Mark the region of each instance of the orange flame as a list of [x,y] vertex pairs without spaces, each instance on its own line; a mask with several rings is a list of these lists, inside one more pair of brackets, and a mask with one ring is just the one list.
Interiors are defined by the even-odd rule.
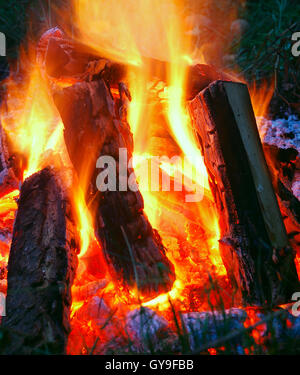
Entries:
[[56,152],[62,150],[63,146],[63,125],[58,115],[45,82],[42,78],[38,67],[34,66],[30,74],[28,84],[18,84],[12,80],[8,80],[8,90],[9,94],[7,103],[8,109],[8,116],[2,116],[1,122],[13,145],[14,151],[22,155],[26,158],[26,163],[24,166],[24,179],[42,168],[49,155],[49,151]]
[[81,243],[80,250],[79,258],[83,257],[87,252],[89,248],[91,242],[94,237],[93,223],[91,214],[87,208],[83,191],[81,187],[73,190],[73,197],[75,204],[76,214],[77,212],[78,229],[80,236]]
[[[59,114],[53,102],[52,97],[46,82],[41,73],[39,66],[33,65],[31,71],[27,66],[28,75],[22,83],[15,82],[13,78],[9,78],[7,83],[8,89],[7,108],[1,112],[1,121],[8,137],[10,139],[14,152],[22,156],[25,161],[23,167],[23,177],[24,179],[37,172],[48,165],[55,166],[61,169],[66,168],[71,168],[71,164],[65,146],[63,134],[63,124]],[[92,221],[84,200],[84,195],[80,187],[74,187],[72,190],[75,210],[77,214],[78,228],[81,241],[81,251],[80,256],[84,255],[87,251],[92,237]],[[0,210],[2,205],[7,209],[7,203],[2,200],[0,204]],[[22,53],[24,60],[27,60],[27,56]],[[33,61],[32,55],[29,59]]]
[[[128,65],[128,84],[133,98],[130,105],[128,118],[134,138],[135,169],[143,196],[145,211],[152,225],[160,230],[164,241],[168,242],[168,235],[164,236],[164,228],[176,222],[182,223],[181,227],[177,224],[176,235],[186,235],[184,226],[189,225],[190,220],[172,208],[171,195],[166,192],[163,199],[153,191],[143,190],[144,182],[147,178],[142,161],[153,156],[169,155],[171,147],[178,152],[178,156],[185,159],[190,167],[180,171],[185,175],[185,182],[190,181],[196,191],[205,191],[205,202],[192,203],[185,208],[207,230],[206,247],[209,251],[209,258],[219,274],[224,275],[225,271],[218,250],[219,232],[216,213],[209,188],[207,175],[201,154],[196,143],[185,104],[185,91],[187,70],[198,55],[192,44],[191,35],[187,33],[187,25],[185,19],[185,2],[176,0],[142,0],[138,2],[130,0],[125,3],[117,0],[108,1],[91,1],[81,0],[73,2],[74,14],[73,20],[77,28],[77,36],[80,42],[90,47],[101,56]],[[175,265],[177,279],[171,292],[145,304],[148,305],[168,306],[168,298],[179,299],[183,289],[189,281],[186,272],[186,264],[173,257],[173,248],[167,245],[168,255]],[[159,169],[173,177],[182,166],[161,162]],[[162,150],[159,155],[154,153],[153,145]],[[187,260],[192,268],[198,266],[191,260]],[[165,138],[157,135],[163,131],[168,134]],[[163,82],[155,77],[165,77]],[[165,63],[156,63],[154,59]],[[176,155],[174,150],[170,156]]]

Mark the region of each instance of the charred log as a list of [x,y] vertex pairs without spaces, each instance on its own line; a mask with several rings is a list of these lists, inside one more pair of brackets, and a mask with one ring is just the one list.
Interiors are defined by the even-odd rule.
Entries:
[[293,248],[300,249],[300,197],[299,192],[300,162],[299,151],[296,144],[293,140],[293,133],[290,133],[284,129],[277,129],[279,134],[272,134],[273,128],[268,129],[263,139],[263,146],[267,161],[270,168],[274,189],[276,193],[289,238]]
[[0,198],[18,188],[18,179],[16,175],[16,170],[14,164],[14,157],[9,155],[8,146],[6,134],[0,122]]
[[19,202],[19,207],[15,222],[8,266],[7,312],[1,327],[5,335],[4,345],[1,349],[2,354],[64,354],[69,330],[69,316],[71,304],[71,288],[77,265],[76,251],[77,247],[77,238],[68,199],[58,174],[49,168],[47,168],[28,178],[22,186]]
[[[113,87],[117,86],[120,81],[125,81],[128,68],[125,64],[116,63],[99,56],[95,56],[91,50],[69,38],[57,27],[49,30],[43,34],[38,45],[37,52],[37,61],[43,68],[48,78],[55,83],[59,83],[62,81],[76,82],[89,81],[103,79],[107,85]],[[235,78],[218,70],[214,66],[205,64],[198,64],[188,68],[188,72],[186,92],[186,98],[190,100],[211,83],[217,80],[233,81]],[[152,58],[142,56],[143,64],[140,65],[149,67],[149,77],[154,77],[160,81],[167,82],[168,73],[170,70],[170,63],[166,61],[162,61]],[[135,68],[138,74],[140,67],[135,67],[129,67],[132,73]]]
[[[129,93],[123,84],[119,84],[119,98],[114,99],[104,80],[89,82],[82,82],[58,91],[54,96],[54,100],[62,118],[65,128],[64,136],[69,155],[81,181],[85,178],[90,184],[90,193],[87,199],[95,218],[96,232],[97,236],[101,242],[105,255],[114,272],[122,275],[129,285],[137,285],[142,294],[152,295],[170,290],[174,280],[174,268],[167,258],[161,239],[157,231],[152,228],[143,210],[143,199],[137,187],[134,192],[128,186],[128,177],[132,175],[133,169],[128,167],[127,161],[123,166],[119,157],[120,148],[126,154],[125,158],[128,162],[132,156],[133,144],[132,135],[126,119],[126,103],[129,99]],[[116,183],[113,190],[103,187],[105,181],[99,182],[101,192],[96,188],[97,175],[106,169],[104,165],[98,165],[98,172],[95,166],[100,155],[111,158],[116,172]]]
[[245,304],[256,305],[274,305],[288,302],[295,291],[299,289],[299,283],[294,262],[294,254],[289,245],[288,240],[272,186],[259,137],[248,91],[245,85],[237,83],[217,81],[199,93],[189,104],[190,111],[194,127],[209,175],[210,185],[219,213],[219,224],[221,233],[220,248],[223,261],[232,282],[240,291]]
[[264,139],[263,146],[267,161],[271,168],[272,179],[275,191],[277,194],[281,202],[285,207],[288,212],[290,217],[300,226],[300,205],[299,196],[296,195],[293,190],[293,184],[295,184],[299,181],[300,163],[299,151],[294,148],[281,148],[280,145],[275,145],[268,142],[268,140]]

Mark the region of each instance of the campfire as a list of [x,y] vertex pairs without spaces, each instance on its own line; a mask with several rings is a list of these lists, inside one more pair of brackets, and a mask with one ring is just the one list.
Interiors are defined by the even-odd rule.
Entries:
[[[273,142],[267,122],[267,111],[273,92],[271,83],[258,89],[233,71],[225,71],[218,61],[213,65],[208,41],[195,51],[192,36],[180,14],[180,2],[144,0],[134,6],[131,0],[121,7],[119,1],[100,2],[79,0],[73,4],[72,15],[59,13],[60,24],[42,32],[38,39],[21,52],[21,75],[13,74],[6,80],[6,93],[1,106],[0,169],[0,292],[6,295],[6,313],[1,324],[5,337],[5,347],[0,348],[3,353],[102,354],[118,352],[162,352],[167,349],[174,353],[209,351],[211,355],[224,346],[206,344],[196,332],[208,327],[210,341],[216,335],[212,323],[224,327],[229,321],[229,330],[245,328],[251,331],[255,342],[265,346],[267,328],[256,329],[257,323],[268,312],[285,313],[281,323],[292,331],[294,322],[288,313],[293,294],[299,290],[299,242],[295,233],[299,228],[298,201],[290,185],[294,177],[296,156],[290,148],[281,148]],[[187,337],[187,350],[177,337]],[[231,14],[227,22],[232,22],[236,14]]]

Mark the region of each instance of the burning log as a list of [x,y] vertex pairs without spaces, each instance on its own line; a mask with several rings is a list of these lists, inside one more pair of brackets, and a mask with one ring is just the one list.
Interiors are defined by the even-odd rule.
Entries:
[[[102,245],[104,253],[114,273],[121,274],[130,285],[137,285],[139,290],[148,297],[170,290],[175,279],[174,268],[167,258],[158,232],[152,228],[143,211],[143,199],[139,191],[124,191],[124,181],[133,173],[134,169],[119,165],[119,148],[127,149],[126,157],[129,162],[132,155],[133,147],[132,135],[127,120],[127,103],[130,99],[129,91],[121,81],[126,70],[125,66],[92,56],[90,51],[68,39],[60,29],[51,29],[42,36],[37,49],[37,60],[53,89],[54,101],[61,115],[65,127],[64,136],[69,155],[81,182],[88,181],[89,193],[87,199],[95,218],[96,234]],[[116,191],[99,192],[96,187],[96,162],[100,156],[112,157],[116,162]],[[111,86],[114,92],[118,91],[119,97],[114,99],[111,92]],[[60,82],[67,82],[69,87],[61,88]]]
[[294,262],[294,254],[290,247],[269,175],[258,133],[255,119],[247,87],[239,83],[216,81],[197,95],[193,100],[188,103],[194,127],[209,175],[211,189],[219,212],[219,224],[221,233],[220,248],[223,261],[232,282],[240,291],[245,304],[256,305],[274,305],[288,302],[295,291],[299,289],[299,283]]
[[91,81],[94,76],[100,77],[111,83],[116,83],[123,79],[125,75],[126,69],[124,65],[113,63],[106,59],[94,55],[92,51],[85,46],[75,42],[74,40],[70,40],[59,28],[56,27],[49,30],[42,35],[37,47],[37,61],[47,77],[53,83],[58,84],[67,82],[73,84],[77,82],[87,81]]
[[[143,199],[139,191],[128,191],[127,178],[132,175],[133,169],[128,167],[127,163],[132,155],[133,146],[132,135],[126,119],[126,104],[129,94],[124,84],[119,84],[119,98],[114,100],[106,83],[102,80],[87,82],[81,82],[69,87],[57,91],[54,95],[54,100],[62,118],[65,127],[64,136],[69,155],[81,181],[86,178],[90,185],[90,196],[86,198],[94,213],[97,236],[101,242],[106,258],[116,272],[121,275],[131,285],[136,284],[141,292],[152,296],[170,289],[174,281],[174,268],[166,257],[165,250],[158,232],[152,228],[143,210]],[[112,157],[115,162],[116,174],[116,185],[114,190],[98,191],[96,187],[97,174],[96,163],[100,156]],[[119,150],[125,150],[126,156],[126,165],[120,165]]]
[[[55,27],[49,30],[42,35],[37,48],[37,61],[44,71],[48,79],[53,83],[59,84],[62,82],[73,82],[92,81],[96,77],[102,79],[111,86],[117,86],[119,81],[125,81],[128,68],[125,64],[116,63],[101,57],[95,55],[88,47],[69,39],[60,28]],[[189,100],[195,97],[197,93],[216,80],[235,81],[234,77],[226,73],[217,70],[214,66],[205,64],[198,64],[188,68],[188,72],[186,94],[186,98]],[[143,64],[140,65],[150,67],[149,76],[154,77],[161,81],[166,82],[170,68],[169,62],[142,56]],[[138,66],[135,68],[137,72],[142,68]]]
[[60,177],[54,170],[47,168],[27,178],[22,187],[19,202],[19,207],[15,222],[8,267],[7,316],[3,319],[2,328],[5,334],[5,347],[1,348],[3,354],[36,354],[41,353],[64,354],[69,329],[69,316],[71,304],[71,288],[77,265],[76,251],[77,247],[77,238],[67,195],[62,185]]

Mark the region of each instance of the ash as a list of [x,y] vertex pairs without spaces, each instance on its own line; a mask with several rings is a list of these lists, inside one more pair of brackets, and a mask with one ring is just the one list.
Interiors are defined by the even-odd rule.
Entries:
[[260,135],[263,143],[276,146],[282,149],[292,148],[296,150],[300,153],[300,121],[296,115],[290,115],[287,119],[283,119],[269,120],[262,118],[258,119]]

